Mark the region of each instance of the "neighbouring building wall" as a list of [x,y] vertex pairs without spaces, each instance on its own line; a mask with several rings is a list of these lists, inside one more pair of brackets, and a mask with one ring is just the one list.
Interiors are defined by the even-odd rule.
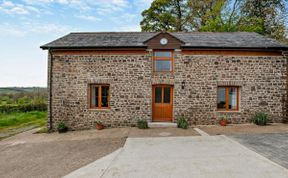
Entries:
[[[152,113],[152,84],[169,84],[174,85],[173,113],[175,119],[180,116],[184,116],[188,119],[190,124],[215,124],[217,119],[223,116],[227,117],[232,123],[242,123],[249,122],[252,116],[257,112],[262,111],[268,113],[272,122],[281,122],[283,118],[285,110],[284,100],[286,96],[287,79],[286,78],[286,59],[280,56],[263,57],[217,56],[203,56],[183,55],[179,52],[175,52],[174,69],[174,74],[153,74],[152,69],[152,56],[151,52],[146,54],[120,55],[88,55],[53,54],[52,97],[52,116],[54,130],[58,122],[64,121],[70,129],[84,129],[93,128],[95,120],[102,121],[106,127],[112,127],[135,126],[138,119],[142,118],[151,121]],[[240,112],[217,112],[217,85],[236,85],[240,87]],[[110,84],[110,109],[103,110],[89,109],[88,103],[88,90],[89,84]],[[185,81],[185,89],[180,88],[182,81]]]
[[[228,119],[231,123],[243,123],[250,122],[253,115],[257,112],[266,112],[272,122],[282,122],[285,115],[285,101],[287,89],[287,71],[286,67],[287,63],[285,58],[280,56],[259,57],[235,56],[197,56],[181,55],[175,59],[176,68],[175,77],[179,81],[186,80],[186,86],[183,91],[177,85],[175,88],[175,116],[184,116],[189,119],[190,124],[216,124],[219,118],[224,117]],[[217,112],[217,86],[224,86],[239,86],[240,90],[240,110],[235,112]]]

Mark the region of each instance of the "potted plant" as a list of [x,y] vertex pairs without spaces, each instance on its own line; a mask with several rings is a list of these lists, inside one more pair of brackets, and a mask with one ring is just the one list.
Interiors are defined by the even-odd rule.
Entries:
[[96,124],[96,128],[97,130],[101,130],[104,129],[104,126],[101,121],[96,121],[95,124]]
[[64,122],[59,122],[61,123],[58,123],[57,129],[59,133],[64,133],[68,131],[68,127],[66,126]]
[[227,124],[227,119],[223,118],[222,117],[219,121],[219,124],[222,126],[226,126]]

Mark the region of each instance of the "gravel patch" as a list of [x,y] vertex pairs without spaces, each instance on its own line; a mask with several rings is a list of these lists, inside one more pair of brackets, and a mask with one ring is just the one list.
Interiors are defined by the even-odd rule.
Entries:
[[265,126],[258,126],[254,124],[239,124],[223,126],[214,125],[200,126],[196,126],[199,128],[210,135],[225,135],[244,134],[253,134],[272,133],[288,133],[288,124],[282,124],[276,123],[278,124],[272,124]]
[[94,130],[69,132],[64,134],[52,133],[54,134],[32,134],[37,130],[30,131],[5,139],[0,142],[0,174],[6,178],[13,177],[61,177],[108,154],[123,146],[130,130],[128,129],[106,129],[99,131]]

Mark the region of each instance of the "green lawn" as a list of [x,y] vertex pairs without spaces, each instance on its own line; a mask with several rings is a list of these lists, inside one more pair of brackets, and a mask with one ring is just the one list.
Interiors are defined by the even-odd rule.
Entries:
[[29,112],[25,112],[27,113],[22,112],[6,113],[0,113],[0,139],[4,137],[5,137],[16,134],[23,131],[28,130],[32,128],[45,126],[47,122],[47,112],[33,111]]

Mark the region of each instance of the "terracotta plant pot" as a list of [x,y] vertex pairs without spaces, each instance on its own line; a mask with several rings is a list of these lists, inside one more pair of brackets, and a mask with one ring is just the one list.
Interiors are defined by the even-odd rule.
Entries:
[[101,130],[104,129],[104,125],[100,124],[96,124],[96,128],[97,130]]
[[221,126],[226,126],[227,125],[227,121],[225,120],[220,120],[219,123]]

